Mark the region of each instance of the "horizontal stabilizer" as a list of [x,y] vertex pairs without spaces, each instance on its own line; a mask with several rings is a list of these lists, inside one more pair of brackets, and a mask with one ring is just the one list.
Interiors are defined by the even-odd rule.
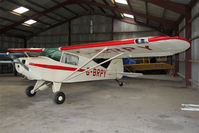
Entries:
[[124,76],[131,77],[139,77],[144,75],[141,73],[132,73],[128,72],[124,72],[122,73],[118,73],[121,74]]
[[118,74],[123,76],[132,77],[139,77],[144,75],[142,73],[138,73],[126,72],[114,72],[108,71],[109,74]]

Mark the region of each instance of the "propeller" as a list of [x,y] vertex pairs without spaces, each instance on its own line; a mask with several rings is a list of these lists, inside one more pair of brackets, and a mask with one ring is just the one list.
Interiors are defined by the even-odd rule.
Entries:
[[12,54],[8,52],[5,54],[9,55],[7,56],[12,59],[14,63],[18,63],[19,64],[25,69],[28,71],[30,71],[29,67],[24,64],[26,63],[22,63],[17,57]]

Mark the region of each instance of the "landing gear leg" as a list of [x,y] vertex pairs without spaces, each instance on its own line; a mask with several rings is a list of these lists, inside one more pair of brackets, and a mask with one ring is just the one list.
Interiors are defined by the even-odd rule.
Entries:
[[53,84],[52,89],[54,94],[53,99],[53,100],[56,104],[60,104],[64,103],[65,99],[65,94],[64,93],[60,91],[61,87],[61,83],[52,82],[54,83]]
[[119,86],[123,86],[123,82],[119,81],[117,78],[116,81],[117,82]]

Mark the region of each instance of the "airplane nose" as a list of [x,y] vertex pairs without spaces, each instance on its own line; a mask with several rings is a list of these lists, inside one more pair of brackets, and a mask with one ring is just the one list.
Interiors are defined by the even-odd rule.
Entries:
[[30,70],[28,66],[26,64],[28,63],[26,59],[18,59],[15,64],[15,67],[18,72],[21,73],[26,70],[27,71],[29,71]]
[[15,68],[19,74],[20,72],[21,74],[22,70],[21,65],[17,63],[15,63]]
[[19,69],[20,69],[20,65],[18,64],[15,66]]

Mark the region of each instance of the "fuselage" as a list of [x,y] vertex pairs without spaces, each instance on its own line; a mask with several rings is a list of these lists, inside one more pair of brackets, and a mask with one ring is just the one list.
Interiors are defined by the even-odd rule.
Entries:
[[[112,79],[121,78],[122,76],[115,74],[109,74],[109,70],[106,68],[100,65],[98,67],[92,68],[92,67],[98,65],[96,64],[99,64],[92,60],[88,64],[81,68],[80,67],[86,62],[90,61],[89,60],[88,58],[64,52],[62,52],[60,58],[55,59],[50,57],[45,56],[31,57],[27,57],[19,58],[20,61],[30,69],[26,70],[21,64],[17,63],[15,65],[17,72],[20,73],[26,77],[30,80],[42,80],[56,82],[66,82],[64,83],[77,82],[88,81],[97,80]],[[121,66],[119,67],[123,67],[121,63],[120,62]],[[79,68],[80,68],[78,71],[75,70]]]

